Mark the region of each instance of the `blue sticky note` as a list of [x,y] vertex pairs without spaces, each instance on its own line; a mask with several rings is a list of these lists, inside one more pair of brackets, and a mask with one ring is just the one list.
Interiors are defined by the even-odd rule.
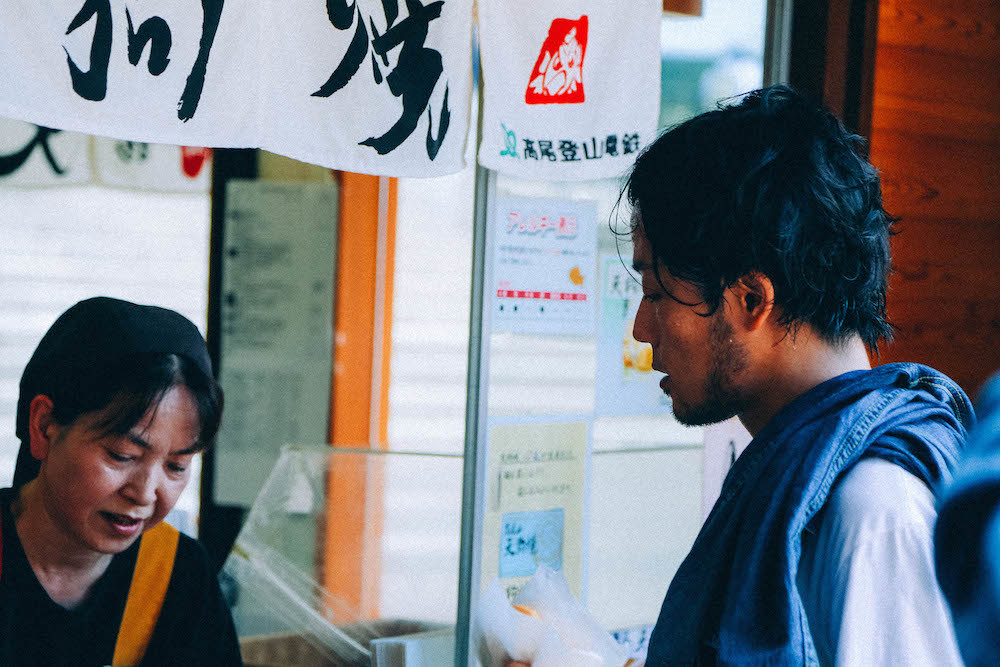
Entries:
[[555,570],[560,570],[562,565],[564,521],[564,512],[562,508],[557,509],[507,513],[502,516],[499,567],[499,578],[530,576],[535,572],[538,563],[542,563]]

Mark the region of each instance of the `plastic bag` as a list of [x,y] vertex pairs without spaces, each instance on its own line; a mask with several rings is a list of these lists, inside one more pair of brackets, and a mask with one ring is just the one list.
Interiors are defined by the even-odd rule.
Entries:
[[538,565],[536,572],[510,604],[498,580],[494,580],[483,593],[477,606],[474,632],[479,658],[484,667],[502,667],[512,660],[529,663],[534,667],[622,667],[628,658],[625,652],[573,595],[563,575],[543,565]]

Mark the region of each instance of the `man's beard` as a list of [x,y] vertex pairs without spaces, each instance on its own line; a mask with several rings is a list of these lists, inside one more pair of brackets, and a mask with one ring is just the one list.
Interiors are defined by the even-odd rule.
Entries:
[[743,412],[747,404],[746,398],[735,385],[735,377],[747,367],[746,350],[732,339],[732,328],[724,318],[721,307],[712,317],[709,333],[709,345],[712,357],[705,388],[705,399],[702,404],[689,406],[687,410],[681,413],[675,412],[675,416],[680,423],[690,426],[699,426],[718,423]]

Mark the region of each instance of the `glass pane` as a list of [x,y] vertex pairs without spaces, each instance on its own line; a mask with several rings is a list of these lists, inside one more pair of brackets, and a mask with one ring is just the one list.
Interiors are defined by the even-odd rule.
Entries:
[[664,14],[661,26],[661,96],[660,127],[668,127],[715,106],[718,101],[760,87],[763,81],[764,35],[767,2],[763,0],[732,0],[728,2],[704,2],[703,17],[692,17]]
[[[373,639],[428,632],[443,644],[449,662],[454,649],[448,634],[456,619],[459,535],[461,516],[462,457],[454,455],[431,455],[315,447],[286,447],[255,501],[223,568],[222,583],[230,599],[246,662],[270,664],[370,665]],[[360,539],[364,556],[359,567],[343,569],[345,563],[357,565],[358,561],[336,560],[343,540]],[[352,533],[360,521],[365,526],[363,536]],[[337,531],[345,525],[351,533]]]

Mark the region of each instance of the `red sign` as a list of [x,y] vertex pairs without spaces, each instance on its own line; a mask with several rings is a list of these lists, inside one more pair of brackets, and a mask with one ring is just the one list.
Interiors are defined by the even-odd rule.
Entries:
[[528,104],[557,104],[580,103],[584,102],[583,68],[588,32],[588,16],[584,15],[577,20],[558,18],[553,20],[529,79],[524,101]]

